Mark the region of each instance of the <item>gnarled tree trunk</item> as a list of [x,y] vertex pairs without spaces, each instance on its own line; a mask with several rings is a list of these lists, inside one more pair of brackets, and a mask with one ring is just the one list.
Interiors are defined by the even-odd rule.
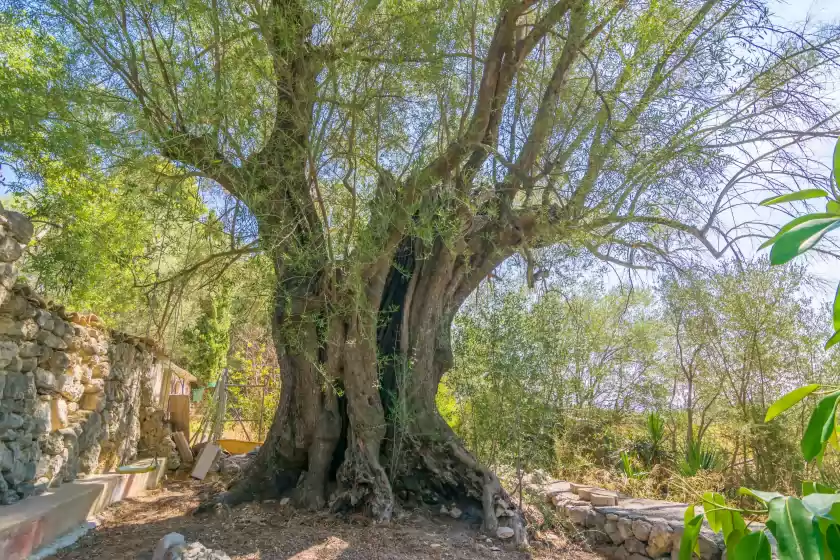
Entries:
[[[280,278],[273,325],[282,374],[281,400],[265,444],[247,472],[220,500],[230,503],[292,494],[300,507],[319,508],[328,505],[335,511],[360,508],[380,521],[388,521],[399,504],[414,506],[457,502],[463,511],[480,512],[485,530],[496,531],[500,520],[495,511],[508,515],[513,505],[493,472],[478,464],[437,412],[435,397],[440,379],[451,364],[450,329],[454,313],[482,276],[481,270],[466,266],[469,260],[439,241],[427,249],[417,239],[403,239],[389,267],[360,294],[333,292],[336,287],[348,283],[325,277],[295,302],[289,302],[291,278]],[[501,517],[502,522],[512,525],[520,542],[526,538],[519,516]]]

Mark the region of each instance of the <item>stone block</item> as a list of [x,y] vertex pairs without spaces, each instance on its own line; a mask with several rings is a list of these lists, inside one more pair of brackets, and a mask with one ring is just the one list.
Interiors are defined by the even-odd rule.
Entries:
[[628,518],[620,518],[617,523],[618,529],[622,537],[626,539],[633,537],[634,538],[632,527],[632,520]]
[[31,372],[35,370],[38,366],[38,362],[37,358],[28,358],[20,359],[20,372]]
[[591,508],[584,506],[578,506],[570,505],[572,506],[567,506],[565,510],[570,520],[573,524],[581,526],[585,526],[586,522],[587,515]]
[[63,351],[54,351],[49,360],[49,369],[57,373],[63,373],[72,365],[72,361],[69,355]]
[[617,520],[613,520],[609,519],[609,513],[607,516],[607,520],[604,527],[604,531],[610,539],[615,545],[620,544],[624,541],[624,537],[621,534],[618,529],[618,524]]
[[634,537],[630,537],[625,539],[623,545],[628,552],[632,554],[635,553],[644,554],[646,551],[646,544]]
[[21,372],[23,364],[22,360],[19,356],[15,356],[5,367],[6,371],[13,372]]
[[12,210],[5,210],[3,213],[6,220],[6,225],[12,237],[24,246],[30,242],[34,232],[33,223],[23,214]]
[[51,403],[51,419],[52,423],[51,427],[53,431],[67,427],[69,423],[67,402],[62,398],[55,398]]
[[9,470],[13,467],[14,461],[14,456],[12,451],[0,440],[0,472],[5,470]]
[[5,369],[18,355],[18,345],[11,341],[5,340],[0,341],[0,369]]
[[36,322],[41,329],[49,330],[53,330],[55,323],[52,314],[45,310],[40,309],[36,310],[35,319]]
[[103,361],[95,365],[92,370],[92,377],[95,379],[105,379],[109,377],[111,372],[110,364]]
[[606,520],[605,515],[593,509],[589,509],[586,516],[586,527],[600,531],[603,531],[605,526]]
[[55,375],[51,372],[40,368],[35,368],[34,374],[36,387],[40,393],[51,393],[57,391],[57,383]]
[[[104,392],[105,383],[104,379],[90,379],[85,386],[84,391],[86,393],[93,393]],[[497,513],[497,517],[499,516]],[[498,505],[497,508],[498,511]]]
[[708,530],[702,530],[698,539],[698,545],[700,552],[699,557],[700,555],[701,560],[720,560],[723,554],[724,546],[721,537]]
[[31,341],[24,341],[19,344],[19,356],[24,359],[29,358],[33,358],[38,357],[43,353],[43,347],[39,343]]
[[63,350],[67,349],[67,344],[62,338],[46,330],[41,330],[36,337],[39,342],[48,347],[54,350]]
[[611,507],[616,505],[617,499],[615,495],[609,494],[600,493],[592,492],[590,500],[593,506],[598,507]]
[[589,486],[585,484],[575,483],[573,482],[569,484],[571,492],[575,494],[579,494],[578,493],[579,488],[588,488]]
[[0,284],[8,290],[12,289],[19,273],[13,263],[0,263]]
[[646,549],[647,555],[653,558],[658,558],[666,555],[670,553],[674,546],[673,539],[673,531],[666,521],[663,520],[654,522],[649,534],[648,541],[648,545]]
[[16,318],[20,318],[26,314],[29,306],[28,301],[23,296],[16,294],[10,294],[0,307],[0,313]]
[[0,261],[9,263],[17,261],[23,253],[25,246],[19,242],[12,236],[4,236],[0,241]]
[[591,495],[593,491],[597,491],[597,489],[592,487],[586,486],[582,486],[577,488],[577,493],[581,500],[587,501],[587,502],[591,501]]
[[0,334],[11,337],[28,340],[32,340],[39,333],[39,328],[36,322],[32,319],[28,319],[17,320],[8,316],[0,317]]
[[635,538],[641,541],[647,541],[649,535],[652,528],[652,524],[646,520],[642,519],[636,519],[632,521],[632,528],[633,534]]
[[593,546],[593,551],[597,554],[605,558],[614,558],[618,547],[614,546],[606,545],[599,545],[594,547]]
[[39,401],[35,409],[35,413],[33,417],[35,421],[35,434],[41,434],[50,431],[52,425],[51,418],[51,401]]
[[25,422],[23,416],[12,412],[0,412],[0,431],[9,429],[14,430],[19,430],[23,427]]
[[100,412],[104,409],[105,403],[105,396],[103,392],[99,392],[97,393],[85,393],[82,397],[79,406],[82,410],[86,410]]
[[78,379],[71,375],[61,374],[56,377],[57,391],[66,399],[71,402],[78,402],[84,392],[84,386]]
[[35,399],[37,394],[36,389],[34,375],[31,373],[7,373],[4,391],[4,395],[6,399],[17,400],[24,400]]
[[63,436],[56,430],[44,437],[40,445],[42,452],[46,455],[60,455],[64,450],[64,443]]

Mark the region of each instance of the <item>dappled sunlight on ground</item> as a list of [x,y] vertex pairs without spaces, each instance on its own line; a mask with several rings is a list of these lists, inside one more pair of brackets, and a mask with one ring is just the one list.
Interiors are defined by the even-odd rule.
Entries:
[[125,501],[107,510],[99,527],[81,539],[75,547],[61,552],[52,558],[56,560],[136,559],[151,560],[151,552],[159,539],[171,531],[183,534],[188,542],[198,541],[209,548],[223,550],[234,560],[397,560],[408,559],[431,560],[473,560],[496,558],[505,560],[595,558],[561,535],[549,534],[528,551],[516,551],[512,544],[488,539],[477,530],[477,526],[425,511],[415,510],[388,525],[378,525],[361,515],[334,516],[325,511],[308,512],[281,505],[275,501],[245,504],[232,508],[224,508],[205,516],[195,516],[191,513],[207,495],[222,488],[220,484],[183,480],[168,483],[165,487],[140,498]]

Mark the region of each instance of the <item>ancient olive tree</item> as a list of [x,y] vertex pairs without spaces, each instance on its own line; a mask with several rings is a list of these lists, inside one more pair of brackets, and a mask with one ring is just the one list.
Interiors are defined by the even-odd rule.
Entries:
[[[220,498],[230,503],[294,489],[301,506],[361,507],[378,520],[389,520],[397,501],[473,500],[482,505],[486,529],[497,527],[496,506],[507,498],[495,475],[472,458],[434,408],[437,386],[451,362],[450,325],[455,312],[480,281],[513,254],[527,259],[530,279],[539,274],[537,260],[548,246],[584,250],[604,260],[637,268],[678,262],[681,252],[704,249],[719,255],[748,230],[729,231],[720,217],[743,201],[743,193],[758,186],[782,189],[786,179],[824,181],[803,148],[807,141],[837,133],[836,112],[821,99],[840,35],[837,29],[777,29],[762,2],[746,0],[216,0],[196,2],[129,0],[57,0],[36,10],[73,50],[78,72],[108,94],[111,132],[123,140],[121,150],[151,154],[241,203],[235,207],[256,224],[254,234],[273,262],[277,288],[272,328],[282,369],[282,393],[270,435],[245,477]],[[110,166],[123,162],[114,154],[105,159]]]

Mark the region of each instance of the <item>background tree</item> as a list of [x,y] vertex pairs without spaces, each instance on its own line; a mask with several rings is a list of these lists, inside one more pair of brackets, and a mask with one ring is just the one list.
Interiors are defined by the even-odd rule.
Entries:
[[[451,362],[450,324],[459,307],[486,276],[515,253],[524,256],[532,283],[540,274],[540,249],[553,246],[582,247],[602,259],[636,268],[674,262],[700,246],[718,256],[746,231],[730,231],[719,217],[756,184],[779,188],[790,175],[818,183],[827,179],[809,165],[806,141],[836,133],[836,113],[820,92],[836,54],[837,29],[776,29],[762,2],[727,1],[643,2],[571,0],[529,0],[490,2],[331,2],[283,0],[180,5],[172,2],[55,2],[32,10],[70,48],[70,74],[102,94],[102,123],[113,138],[101,163],[133,166],[138,159],[158,155],[207,188],[221,188],[253,232],[273,266],[276,284],[273,330],[283,378],[280,404],[266,443],[245,478],[221,499],[231,502],[284,492],[300,480],[299,502],[316,508],[326,502],[328,481],[338,483],[329,500],[334,508],[364,506],[377,520],[391,517],[395,492],[412,501],[469,497],[483,503],[485,528],[495,529],[494,501],[506,498],[495,476],[467,454],[434,408],[438,383]],[[400,454],[390,452],[399,438]]]

